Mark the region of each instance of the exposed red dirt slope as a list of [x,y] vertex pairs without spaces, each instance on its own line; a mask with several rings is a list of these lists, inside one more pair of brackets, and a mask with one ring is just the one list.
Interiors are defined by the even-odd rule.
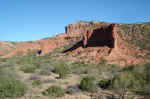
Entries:
[[11,51],[12,51],[13,47],[13,44],[6,42],[0,41],[0,56],[3,56],[7,54]]
[[62,45],[63,45],[65,40],[64,40],[66,35],[64,34],[60,34],[62,35],[57,35],[56,37],[44,39],[39,40],[30,42],[25,42],[19,43],[13,46],[13,50],[9,53],[6,53],[8,54],[2,57],[9,57],[22,55],[26,55],[28,51],[36,51],[41,50],[41,55],[44,55],[52,51],[58,47]]

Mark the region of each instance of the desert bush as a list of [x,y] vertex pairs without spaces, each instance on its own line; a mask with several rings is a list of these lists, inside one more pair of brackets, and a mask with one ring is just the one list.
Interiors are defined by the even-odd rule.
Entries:
[[41,85],[42,83],[43,82],[39,79],[35,79],[37,80],[33,80],[32,85],[37,86]]
[[89,91],[90,92],[94,91],[94,80],[95,78],[90,76],[86,76],[88,77],[85,77],[81,80],[80,85],[81,90],[85,91]]
[[20,57],[19,60],[19,64],[28,64],[26,63],[31,64],[32,63],[33,59],[32,55],[31,57],[29,56],[22,56],[24,57]]
[[7,62],[7,58],[0,58],[0,62]]
[[15,72],[17,71],[13,71],[15,70],[9,68],[3,67],[0,66],[0,77],[4,77],[13,78],[19,78],[20,76]]
[[99,86],[103,89],[105,89],[109,87],[111,83],[111,81],[109,80],[100,80],[98,83]]
[[25,73],[34,73],[36,69],[36,67],[34,65],[30,64],[25,64],[25,65],[21,67],[21,70]]
[[123,71],[132,71],[133,70],[135,66],[133,65],[127,65],[129,66],[125,66],[122,70]]
[[115,65],[107,64],[107,60],[106,59],[102,57],[98,65],[97,66],[97,70],[98,68],[99,72],[103,73],[101,72],[117,72],[121,69],[120,66],[113,64]]
[[56,86],[54,86],[54,85],[49,87],[44,91],[41,93],[45,96],[49,96],[60,97],[64,96],[65,92],[65,90],[60,87]]
[[56,62],[53,72],[59,74],[59,78],[64,78],[68,75],[66,74],[69,74],[70,70],[68,66],[68,65],[63,62],[58,62],[57,64]]
[[119,75],[115,76],[113,81],[112,84],[112,88],[119,92],[123,92],[124,90],[128,90],[132,88],[134,89],[138,87],[138,86],[141,87],[140,84],[139,80],[135,79],[134,75],[132,73],[128,72],[124,73],[120,73]]
[[118,75],[115,76],[112,82],[112,88],[117,90],[120,91],[127,90],[135,92],[139,92],[144,93],[150,92],[150,77],[149,79],[150,73],[150,64],[147,64],[143,65],[137,65],[134,67],[125,67],[122,72]]
[[56,67],[54,71],[56,71],[54,72],[59,74],[59,78],[65,78],[68,73],[67,68],[65,67]]
[[22,96],[26,93],[27,89],[26,85],[22,82],[20,80],[16,80],[15,78],[1,77],[0,78],[0,97],[17,97]]

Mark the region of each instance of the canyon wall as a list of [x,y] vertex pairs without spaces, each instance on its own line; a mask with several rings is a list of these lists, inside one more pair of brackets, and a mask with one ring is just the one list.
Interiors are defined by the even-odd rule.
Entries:
[[83,40],[83,43],[84,47],[97,46],[105,46],[105,45],[111,48],[114,48],[116,44],[115,42],[115,38],[117,34],[117,24],[111,24],[100,22],[89,22],[91,23],[83,22],[76,22],[78,23],[68,25],[66,28],[66,33],[68,36],[69,37],[73,39],[74,37],[77,40]]

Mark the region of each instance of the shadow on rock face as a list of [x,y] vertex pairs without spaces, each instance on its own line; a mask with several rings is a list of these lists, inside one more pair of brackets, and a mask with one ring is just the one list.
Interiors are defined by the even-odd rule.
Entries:
[[103,29],[103,28],[93,30],[93,32],[91,36],[87,41],[87,45],[85,46],[90,47],[97,47],[108,46],[110,48],[114,48],[114,40],[111,29],[108,27],[107,29]]
[[82,40],[78,42],[70,48],[63,51],[62,53],[66,53],[67,52],[72,51],[82,46],[83,48],[83,41]]
[[[105,28],[100,28],[92,30],[92,32],[87,31],[86,33],[85,31],[84,39],[78,42],[70,48],[63,51],[63,53],[65,53],[69,51],[72,51],[82,46],[83,48],[90,47],[99,47],[108,46],[110,48],[114,48],[114,44],[115,38],[113,36],[113,26],[111,25],[109,26],[108,27],[104,29]],[[83,43],[85,42],[86,44]]]

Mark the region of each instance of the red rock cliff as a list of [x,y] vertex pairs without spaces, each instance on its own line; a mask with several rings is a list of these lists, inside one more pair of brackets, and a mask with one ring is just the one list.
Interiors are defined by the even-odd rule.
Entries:
[[[85,61],[89,62],[93,61],[94,62],[99,62],[99,60],[103,57],[111,64],[118,64],[122,65],[131,64],[135,64],[142,63],[143,61],[143,59],[135,57],[135,54],[144,55],[145,55],[144,52],[141,51],[137,49],[136,48],[134,45],[128,44],[129,43],[121,39],[118,33],[120,32],[119,24],[111,24],[100,22],[76,22],[78,23],[68,25],[66,28],[66,33],[68,37],[73,38],[79,38],[75,40],[83,41],[82,42],[83,47],[88,47],[86,48],[82,48],[80,42],[78,45],[78,43],[73,47],[77,47],[69,53],[69,56],[79,56],[74,58],[77,59],[84,59],[81,57],[86,56]],[[79,45],[80,43],[80,47]]]

